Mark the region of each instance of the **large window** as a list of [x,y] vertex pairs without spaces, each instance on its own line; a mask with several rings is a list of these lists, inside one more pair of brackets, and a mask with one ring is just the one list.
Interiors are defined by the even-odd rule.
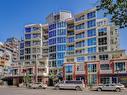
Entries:
[[78,55],[82,54],[85,54],[85,49],[78,49],[80,50],[76,50],[76,55],[80,54]]
[[49,59],[56,59],[56,53],[53,53],[49,55]]
[[25,39],[31,39],[31,34],[25,34]]
[[99,52],[102,52],[107,51],[107,46],[101,46],[103,47],[99,47]]
[[94,55],[90,56],[88,56],[88,61],[91,61],[96,60],[96,56]]
[[102,70],[109,70],[110,68],[109,64],[100,64],[101,71]]
[[108,60],[108,58],[109,58],[107,54],[103,55],[99,55],[99,59],[102,60]]
[[67,51],[75,50],[74,49],[74,45],[69,46],[67,47]]
[[57,44],[56,43],[56,38],[52,38],[54,39],[49,39],[49,45]]
[[118,71],[125,71],[125,66],[126,68],[125,63],[126,62],[116,62],[115,65],[115,70]]
[[65,51],[66,49],[66,45],[58,45],[57,47],[57,51]]
[[87,31],[87,36],[89,37],[96,36],[96,29],[92,29]]
[[49,25],[49,30],[55,29],[56,28],[56,24],[53,24]]
[[26,41],[25,44],[26,48],[27,47],[31,46],[31,42],[30,41]]
[[96,20],[91,20],[87,22],[87,28],[90,28],[96,26]]
[[58,29],[57,31],[57,35],[66,35],[66,29]]
[[72,80],[72,75],[66,75],[66,80]]
[[66,43],[66,37],[58,37],[57,40],[58,43]]
[[84,62],[85,61],[85,57],[77,57],[77,62]]
[[85,45],[85,41],[81,41],[76,43],[76,48],[80,47],[84,47]]
[[60,52],[62,53],[57,53],[57,58],[59,59],[63,59],[65,54],[65,52]]
[[96,45],[96,38],[90,38],[92,39],[88,39],[88,46]]
[[96,16],[96,12],[94,11],[95,12],[91,12],[87,14],[87,17],[88,19],[93,18]]
[[75,27],[76,30],[84,29],[85,28],[85,24],[83,23],[81,24],[80,24],[76,26]]
[[66,25],[66,22],[58,22],[57,24],[57,28],[66,27],[67,23]]
[[56,46],[52,46],[50,47],[49,48],[49,52],[56,52]]
[[65,68],[66,73],[72,73],[72,65],[67,65]]
[[96,47],[91,47],[89,48],[88,49],[88,53],[96,53]]
[[107,35],[107,28],[102,28],[98,29],[98,35],[101,36]]
[[102,37],[104,38],[99,38],[98,40],[98,44],[101,45],[107,45],[107,37]]
[[58,67],[62,67],[64,62],[64,60],[57,60],[57,65]]
[[88,72],[96,72],[97,70],[96,64],[88,64]]
[[68,44],[69,43],[74,42],[74,37],[71,37],[67,39]]
[[52,30],[54,31],[50,31],[49,34],[49,38],[52,37],[56,36],[56,30]]
[[85,32],[77,34],[76,35],[76,39],[83,38],[85,38]]
[[25,32],[31,32],[31,28],[25,28]]

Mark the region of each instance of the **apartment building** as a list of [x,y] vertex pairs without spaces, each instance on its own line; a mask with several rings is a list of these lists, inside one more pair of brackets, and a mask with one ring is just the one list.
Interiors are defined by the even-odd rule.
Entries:
[[54,77],[55,78],[60,78],[62,77],[62,73],[63,69],[62,71],[63,66],[65,53],[66,49],[66,42],[67,26],[66,19],[71,18],[72,16],[70,12],[66,11],[59,11],[61,12],[53,13],[49,14],[46,19],[48,24],[48,51],[49,49],[48,54],[48,61],[50,72],[49,70],[50,75]]
[[48,28],[47,24],[41,25],[43,24],[29,24],[31,25],[26,25],[25,28],[24,40],[21,41],[20,46],[20,60],[22,67],[22,71],[21,71],[25,76],[29,76],[31,80],[31,82],[39,82],[44,81],[42,82],[46,81],[45,82],[47,81],[48,73],[48,58],[47,60],[48,52]]
[[86,10],[78,14],[74,15],[74,18],[65,20],[67,21],[67,45],[66,54],[64,62],[64,80],[82,80],[82,78],[87,85],[94,84],[104,83],[115,82],[120,82],[120,77],[119,79],[118,75],[124,79],[125,80],[126,80],[127,70],[126,66],[127,66],[126,58],[125,54],[125,50],[121,50],[119,47],[119,33],[117,27],[112,24],[109,23],[108,19],[104,18],[102,19],[98,19],[97,17],[97,13],[96,9],[92,8],[94,9]]

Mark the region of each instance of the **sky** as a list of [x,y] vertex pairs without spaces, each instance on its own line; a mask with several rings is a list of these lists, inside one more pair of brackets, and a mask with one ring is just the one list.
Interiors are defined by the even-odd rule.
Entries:
[[[52,12],[56,12],[62,10],[67,10],[72,12],[72,14],[76,14],[81,12],[84,10],[92,8],[96,6],[97,4],[97,0],[0,0],[0,41],[3,42],[9,37],[13,37],[13,36],[18,38],[19,40],[22,36],[23,38],[24,30],[24,26],[28,24],[42,23],[46,23],[46,19],[45,21],[46,16]],[[125,29],[120,29],[120,47],[127,50],[127,43],[126,39],[127,35],[127,28]],[[103,16],[103,14],[99,14],[102,16]]]

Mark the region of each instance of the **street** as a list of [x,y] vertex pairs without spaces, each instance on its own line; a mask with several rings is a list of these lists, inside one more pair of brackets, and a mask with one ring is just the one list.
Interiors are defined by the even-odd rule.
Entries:
[[95,91],[91,91],[87,90],[83,91],[67,90],[53,90],[53,88],[43,89],[30,89],[24,88],[10,87],[0,87],[0,95],[127,95],[127,90],[125,90],[121,92],[107,91],[103,91],[99,92]]

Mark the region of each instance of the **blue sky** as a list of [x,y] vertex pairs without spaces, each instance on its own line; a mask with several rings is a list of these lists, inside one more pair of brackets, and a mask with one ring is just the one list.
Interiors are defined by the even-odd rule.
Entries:
[[[14,36],[20,39],[24,32],[24,25],[34,23],[46,23],[45,18],[49,13],[62,10],[68,10],[72,12],[74,14],[78,13],[84,10],[89,9],[93,7],[97,4],[96,0],[0,0],[0,41],[5,41],[5,39],[9,37]],[[127,41],[125,39],[127,36],[127,28],[125,29],[120,30],[120,47],[127,50]]]

